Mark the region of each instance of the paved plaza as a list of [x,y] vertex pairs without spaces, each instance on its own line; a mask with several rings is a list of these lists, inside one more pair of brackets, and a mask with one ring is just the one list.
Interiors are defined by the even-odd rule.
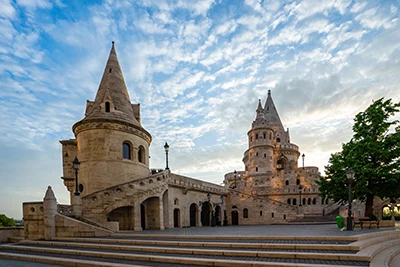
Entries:
[[127,232],[121,231],[117,233],[125,233],[141,235],[142,234],[160,235],[183,236],[349,236],[370,233],[380,231],[385,231],[394,230],[394,227],[385,227],[378,229],[376,227],[360,229],[359,226],[352,231],[342,231],[334,224],[315,224],[297,225],[292,224],[288,225],[263,225],[241,226],[230,226],[208,227],[173,228],[162,230],[148,230],[139,232],[125,231]]

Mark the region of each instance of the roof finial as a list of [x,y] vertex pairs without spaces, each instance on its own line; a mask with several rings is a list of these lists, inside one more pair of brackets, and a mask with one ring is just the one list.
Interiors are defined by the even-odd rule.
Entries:
[[271,90],[268,90],[268,94],[270,97],[271,93]]
[[112,42],[112,46],[114,46],[115,42],[113,40]]

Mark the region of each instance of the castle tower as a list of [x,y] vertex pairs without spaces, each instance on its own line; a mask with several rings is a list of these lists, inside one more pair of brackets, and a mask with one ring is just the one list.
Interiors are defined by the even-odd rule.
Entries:
[[75,190],[72,185],[74,180],[72,164],[73,157],[77,156],[80,162],[79,179],[79,190],[82,196],[116,185],[148,176],[149,172],[149,148],[152,137],[141,125],[140,118],[140,104],[131,104],[129,96],[113,42],[112,46],[100,84],[94,101],[87,101],[85,117],[72,127],[76,140],[59,141],[63,144],[64,182],[70,192]]
[[[285,131],[272,98],[270,89],[264,108],[262,107],[260,99],[256,112],[256,119],[253,121],[251,130],[248,133],[248,140],[249,148],[245,151],[243,159],[245,166],[245,171],[244,175],[247,181],[247,186],[261,186],[259,185],[272,186],[275,184],[282,184],[285,171],[293,170],[297,168],[297,161],[300,154],[296,145],[290,143],[289,130]],[[282,181],[277,182],[277,179]]]

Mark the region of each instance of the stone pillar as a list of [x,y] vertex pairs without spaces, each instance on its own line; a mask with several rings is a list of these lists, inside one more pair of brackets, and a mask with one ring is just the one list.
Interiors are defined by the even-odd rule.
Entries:
[[48,188],[45,195],[43,204],[44,212],[44,238],[47,240],[51,239],[55,237],[56,237],[56,223],[55,219],[57,211],[57,201],[51,186],[48,186]]
[[163,211],[164,213],[163,204],[163,199],[161,196],[159,199],[159,228],[160,230],[164,230],[165,229],[164,224],[164,215]]
[[73,195],[73,202],[72,206],[73,212],[73,216],[76,218],[80,218],[82,215],[82,203],[81,196],[79,195]]
[[304,218],[304,210],[303,206],[298,206],[297,212],[298,210],[298,212],[296,216],[299,220],[300,219]]
[[197,211],[197,216],[196,220],[197,218],[196,226],[200,227],[202,226],[201,219],[201,210],[202,206],[200,205]]
[[136,202],[135,200],[133,212],[134,216],[134,231],[141,231],[143,230],[141,224],[141,211],[140,202],[138,199]]

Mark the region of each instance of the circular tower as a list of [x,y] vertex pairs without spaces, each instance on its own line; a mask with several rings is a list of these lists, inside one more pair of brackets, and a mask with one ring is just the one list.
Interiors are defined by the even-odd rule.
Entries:
[[105,70],[94,101],[87,101],[86,111],[84,119],[76,123],[72,128],[76,138],[77,149],[76,154],[80,162],[79,179],[79,190],[83,196],[123,183],[148,176],[149,172],[149,148],[152,137],[140,124],[140,104],[131,104],[129,96],[113,42]]

